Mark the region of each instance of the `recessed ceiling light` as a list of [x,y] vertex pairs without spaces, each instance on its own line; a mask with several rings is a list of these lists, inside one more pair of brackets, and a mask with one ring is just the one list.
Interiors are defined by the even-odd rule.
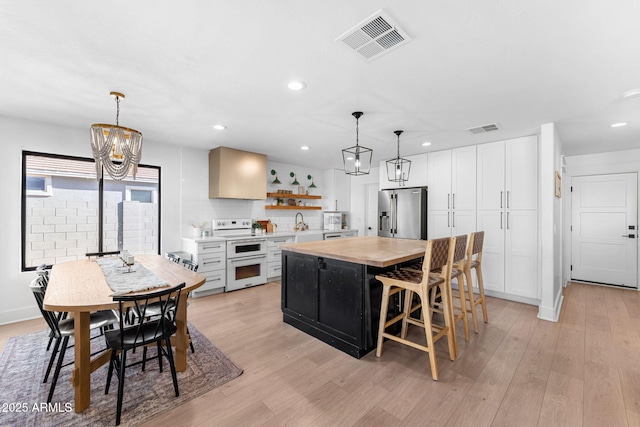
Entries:
[[309,150],[309,147],[307,146],[301,146],[301,150]]
[[304,82],[300,81],[290,81],[287,85],[287,86],[290,90],[297,91],[301,90],[305,88],[306,88],[306,84]]
[[422,143],[422,146],[430,146],[431,144],[431,142],[426,141]]
[[613,128],[626,126],[628,124],[625,122],[618,122],[620,123],[615,123],[610,126],[613,127]]
[[628,98],[638,96],[640,95],[640,89],[634,89],[623,93],[622,96],[624,98]]
[[219,130],[225,130],[226,128],[227,127],[221,124],[214,124],[213,127],[214,129]]

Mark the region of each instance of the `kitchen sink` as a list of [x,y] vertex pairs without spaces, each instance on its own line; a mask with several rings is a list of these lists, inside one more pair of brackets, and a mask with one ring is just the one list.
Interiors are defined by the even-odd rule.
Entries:
[[318,241],[323,240],[323,233],[320,231],[300,231],[295,233],[295,243]]

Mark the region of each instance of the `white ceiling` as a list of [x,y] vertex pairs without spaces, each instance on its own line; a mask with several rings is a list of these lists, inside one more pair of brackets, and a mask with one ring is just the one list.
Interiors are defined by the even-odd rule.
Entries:
[[[90,124],[115,122],[115,101],[107,94],[114,90],[127,94],[121,103],[120,124],[143,132],[146,146],[162,141],[207,149],[221,145],[268,154],[271,160],[318,168],[341,167],[341,149],[355,144],[355,120],[350,113],[359,110],[365,112],[360,121],[360,144],[374,149],[374,161],[395,157],[395,129],[403,129],[400,154],[407,155],[537,133],[543,123],[556,122],[566,156],[640,147],[640,96],[624,100],[620,94],[640,87],[640,2],[636,0],[514,0],[508,1],[486,0],[335,0],[313,1],[288,0],[164,1],[92,1],[0,0],[0,114],[86,129],[88,157]],[[381,8],[413,38],[409,43],[368,62],[335,39]],[[503,130],[474,136],[464,129],[496,122]],[[303,79],[308,87],[299,93],[285,88],[290,79]],[[225,132],[211,129],[214,122],[227,125]],[[627,127],[613,129],[610,123],[628,121]],[[420,144],[425,141],[433,142],[428,149]]]

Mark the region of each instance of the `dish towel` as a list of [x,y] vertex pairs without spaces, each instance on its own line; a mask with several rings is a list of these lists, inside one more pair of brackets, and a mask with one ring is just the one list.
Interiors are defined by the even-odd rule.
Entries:
[[107,285],[114,291],[113,295],[119,295],[134,292],[169,286],[169,284],[158,277],[152,272],[136,261],[130,268],[123,263],[119,258],[102,258],[96,260],[103,272]]

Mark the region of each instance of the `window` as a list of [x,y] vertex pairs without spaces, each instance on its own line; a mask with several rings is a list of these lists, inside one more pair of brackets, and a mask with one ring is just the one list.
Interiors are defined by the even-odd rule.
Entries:
[[93,159],[28,152],[23,152],[22,203],[22,270],[30,270],[44,263],[48,265],[84,258],[87,252],[127,250],[132,253],[159,253],[160,241],[160,167],[139,165],[135,182],[131,175],[120,181],[112,180],[106,173],[101,181],[97,181],[95,167]]
[[51,196],[51,177],[47,176],[27,175],[26,180],[26,190],[28,196]]

